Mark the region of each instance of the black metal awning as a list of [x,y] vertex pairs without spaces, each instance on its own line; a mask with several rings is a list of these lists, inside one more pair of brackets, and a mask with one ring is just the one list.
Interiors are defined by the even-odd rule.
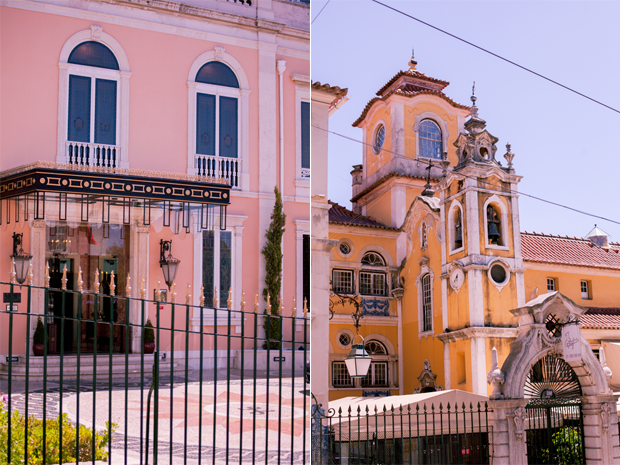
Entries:
[[132,208],[141,208],[143,213],[143,223],[149,226],[152,208],[164,208],[164,226],[169,226],[171,212],[177,211],[181,214],[183,227],[189,227],[190,212],[199,212],[201,229],[209,229],[209,219],[215,207],[220,207],[220,228],[225,228],[226,207],[230,204],[230,186],[227,178],[219,178],[130,169],[94,167],[48,162],[37,162],[0,173],[0,225],[4,221],[11,223],[13,215],[19,222],[19,202],[25,202],[22,206],[27,220],[31,209],[34,213],[34,219],[45,219],[45,203],[51,201],[58,202],[58,221],[66,220],[67,203],[80,203],[82,221],[88,221],[90,204],[102,202],[102,223],[108,224],[110,205],[123,206],[123,224],[129,224]]

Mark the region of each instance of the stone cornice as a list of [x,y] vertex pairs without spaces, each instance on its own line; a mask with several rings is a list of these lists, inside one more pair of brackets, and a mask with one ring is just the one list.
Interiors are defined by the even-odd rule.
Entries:
[[443,342],[452,342],[469,339],[477,337],[488,337],[511,338],[516,338],[518,334],[518,328],[506,327],[469,327],[466,328],[437,335],[435,336]]

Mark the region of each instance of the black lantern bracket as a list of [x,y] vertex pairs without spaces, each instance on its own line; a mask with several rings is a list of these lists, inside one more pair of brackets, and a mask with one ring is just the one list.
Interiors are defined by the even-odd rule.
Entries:
[[346,304],[350,304],[355,307],[355,311],[351,315],[354,322],[354,326],[356,329],[356,333],[360,334],[359,333],[359,328],[361,325],[360,321],[363,317],[361,310],[360,302],[354,297],[347,295],[341,294],[336,291],[334,291],[332,287],[331,296],[338,298],[335,300],[330,299],[329,303],[330,321],[334,315],[334,308],[339,305],[345,306]]

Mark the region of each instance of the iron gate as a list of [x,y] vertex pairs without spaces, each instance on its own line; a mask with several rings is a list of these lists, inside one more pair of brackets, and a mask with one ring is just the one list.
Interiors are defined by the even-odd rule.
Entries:
[[527,418],[525,426],[527,447],[528,463],[533,465],[544,464],[562,465],[585,464],[585,453],[583,429],[583,419],[581,409],[581,389],[577,376],[568,363],[557,357],[547,355],[535,364],[528,375],[524,389],[525,395],[530,399],[526,407]]
[[[5,354],[0,362],[0,463],[93,463],[97,460],[128,464],[187,463],[193,464],[240,463],[309,463],[310,401],[304,375],[309,346],[307,311],[297,312],[294,306],[275,315],[258,314],[258,299],[246,312],[244,301],[234,310],[229,296],[210,305],[201,298],[200,306],[175,302],[174,286],[166,303],[158,292],[154,300],[147,300],[143,284],[140,299],[129,298],[129,280],[106,295],[84,291],[78,281],[77,290],[55,289],[0,282],[0,289],[9,304],[0,310],[0,353]],[[106,302],[121,303],[135,316],[121,322],[98,311]],[[70,335],[70,326],[80,342],[84,330],[93,336],[92,344],[77,343],[72,351],[64,339]],[[52,294],[61,310],[50,316],[33,307],[33,299],[47,308]],[[280,325],[282,340],[266,339],[259,330],[264,324],[268,335],[270,325]],[[35,337],[42,337],[42,356],[33,356],[31,335],[38,326]],[[145,350],[150,334],[154,340],[154,355]],[[77,311],[69,316],[65,312],[70,300]],[[111,343],[114,334],[122,334],[123,344]],[[92,306],[94,311],[85,317],[84,306]],[[183,301],[191,303],[190,286]],[[50,349],[52,335],[55,339],[55,354]],[[107,337],[105,345],[98,340]],[[147,328],[149,318],[153,328]]]

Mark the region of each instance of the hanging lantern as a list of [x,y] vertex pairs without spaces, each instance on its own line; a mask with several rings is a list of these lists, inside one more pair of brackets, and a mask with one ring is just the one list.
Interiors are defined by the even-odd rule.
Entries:
[[11,256],[15,264],[16,279],[19,284],[23,284],[26,280],[29,266],[32,255],[25,252],[22,247],[23,238],[23,234],[19,234],[13,233],[13,253]]
[[[171,287],[176,278],[176,276],[180,262],[180,260],[172,257],[171,252],[171,240],[169,241],[160,240],[160,265],[162,269],[164,275],[164,279],[170,291]],[[168,256],[166,256],[165,252],[168,252]]]
[[358,335],[355,337],[359,336],[362,340],[362,344],[353,344],[350,353],[345,359],[345,363],[348,371],[351,378],[362,378],[366,377],[370,367],[372,359],[366,351],[364,347],[364,341],[363,337]]

